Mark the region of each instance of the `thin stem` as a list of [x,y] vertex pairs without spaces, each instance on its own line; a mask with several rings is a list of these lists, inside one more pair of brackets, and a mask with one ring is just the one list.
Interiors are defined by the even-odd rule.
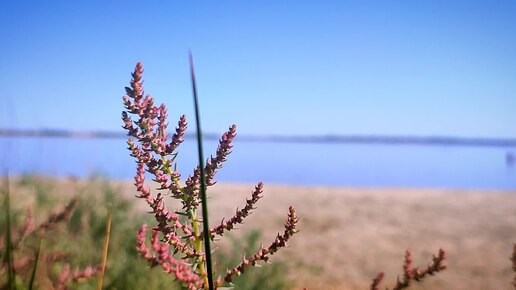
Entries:
[[113,210],[109,209],[108,217],[106,227],[105,238],[103,247],[103,251],[101,268],[99,280],[97,286],[97,290],[101,290],[103,286],[103,282],[105,273],[106,266],[108,253],[109,244],[111,228],[112,220],[112,211]]
[[190,51],[189,57],[191,72],[192,85],[194,101],[196,121],[197,133],[198,152],[199,160],[199,164],[201,179],[200,190],[202,207],[203,223],[203,227],[205,247],[206,262],[207,268],[208,284],[209,290],[213,290],[213,278],[212,265],[210,243],[208,212],[206,193],[206,179],[204,167],[204,162],[202,142],[202,134],[200,122],[200,116],[195,77],[192,53]]
[[5,203],[6,203],[6,250],[5,261],[7,265],[8,271],[8,285],[9,289],[16,289],[14,264],[13,253],[12,241],[11,232],[10,207],[10,191],[9,176],[7,172],[5,181],[6,191]]
[[34,285],[37,268],[40,255],[41,246],[42,244],[43,236],[41,233],[40,235],[37,249],[36,250],[34,267],[32,272],[31,277],[29,284],[29,290],[32,290]]
[[[194,209],[193,209],[189,211],[189,217],[191,221],[192,219],[192,225],[193,231],[195,235],[194,248],[197,253],[201,253],[202,249],[202,237],[200,237],[200,232],[198,219],[196,210]],[[206,270],[205,262],[202,256],[201,256],[197,258],[199,273],[203,279],[205,285],[210,285],[210,283],[207,275]]]

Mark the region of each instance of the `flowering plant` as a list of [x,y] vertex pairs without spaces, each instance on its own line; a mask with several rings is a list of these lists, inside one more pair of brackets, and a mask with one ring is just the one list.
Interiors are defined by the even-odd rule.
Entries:
[[[148,225],[142,225],[137,236],[137,250],[153,266],[161,266],[165,272],[173,274],[187,289],[217,289],[232,282],[233,276],[242,274],[248,266],[254,266],[261,261],[267,262],[270,256],[286,245],[291,236],[297,232],[296,226],[298,219],[294,208],[290,206],[283,233],[277,235],[274,241],[267,247],[262,247],[253,255],[245,259],[212,282],[210,269],[211,257],[203,247],[207,239],[213,241],[242,222],[255,208],[257,201],[262,197],[263,183],[258,184],[242,209],[236,211],[235,215],[225,220],[207,232],[200,227],[206,221],[198,208],[205,201],[202,197],[203,186],[213,186],[215,175],[231,152],[232,142],[236,135],[236,126],[232,125],[221,137],[215,155],[208,159],[205,166],[197,166],[183,184],[180,180],[181,176],[177,169],[175,161],[177,155],[176,150],[182,142],[187,126],[186,116],[181,116],[174,134],[169,138],[167,131],[167,110],[165,105],[155,106],[153,97],[144,94],[142,78],[143,70],[141,62],[137,64],[133,73],[130,87],[126,87],[127,96],[122,97],[126,110],[122,112],[123,127],[129,134],[128,147],[137,164],[136,168],[135,183],[139,198],[144,199],[150,207],[157,223],[152,228],[150,247],[146,244]],[[181,209],[176,211],[168,210],[163,199],[167,195],[181,202]],[[158,185],[154,194],[145,183],[147,171]],[[132,114],[136,120],[131,119]]]

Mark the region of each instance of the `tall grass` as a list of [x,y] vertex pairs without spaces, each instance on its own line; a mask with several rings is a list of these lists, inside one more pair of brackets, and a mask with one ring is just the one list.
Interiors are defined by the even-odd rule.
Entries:
[[[197,89],[195,75],[193,59],[191,52],[190,51],[189,59],[190,63],[192,87],[193,93],[194,104],[196,124],[196,133],[199,168],[200,170],[200,195],[203,219],[202,224],[204,233],[208,233],[210,229],[209,222],[208,201],[206,195],[206,175],[204,163],[202,134],[199,104],[197,93]],[[212,261],[211,254],[211,248],[210,244],[211,240],[209,235],[205,234],[204,237],[206,269],[207,274],[208,286],[207,284],[209,290],[214,290]]]
[[10,187],[8,175],[6,175],[5,182],[5,189],[3,190],[5,195],[5,205],[6,209],[5,212],[5,227],[6,231],[5,238],[5,244],[4,261],[3,265],[7,265],[7,274],[8,276],[7,281],[7,285],[8,289],[16,289],[15,277],[15,273],[13,253],[12,237],[11,224],[11,212],[10,191]]
[[36,250],[34,264],[31,276],[30,275],[30,279],[28,289],[31,290],[34,288],[35,279],[36,277],[36,273],[38,268],[38,264],[40,256],[41,248],[43,240],[43,236],[41,234],[39,240]]
[[109,243],[111,233],[112,215],[111,209],[108,214],[106,225],[105,239],[104,240],[102,255],[102,260],[100,272],[99,279],[97,286],[97,290],[101,290],[103,287],[104,278],[106,269],[107,259],[108,255]]

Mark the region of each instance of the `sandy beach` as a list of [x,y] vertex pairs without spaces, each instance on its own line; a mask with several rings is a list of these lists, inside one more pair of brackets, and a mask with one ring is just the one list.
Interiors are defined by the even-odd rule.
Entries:
[[[510,289],[513,275],[509,258],[516,239],[516,191],[504,192],[472,190],[388,189],[370,189],[265,185],[263,198],[259,201],[257,209],[240,228],[241,233],[257,227],[263,231],[263,242],[266,246],[282,228],[289,204],[294,206],[300,219],[299,226],[300,232],[294,236],[288,249],[281,251],[271,260],[282,259],[292,264],[293,273],[300,288],[319,289],[368,289],[371,279],[380,271],[385,272],[386,278],[382,286],[392,288],[397,276],[402,274],[403,255],[407,248],[413,251],[414,265],[426,266],[432,255],[442,248],[447,252],[448,269],[434,277],[430,277],[420,285],[415,285],[410,289]],[[245,198],[253,191],[253,185],[218,184],[209,191],[212,224],[234,213],[235,208],[244,206]]]

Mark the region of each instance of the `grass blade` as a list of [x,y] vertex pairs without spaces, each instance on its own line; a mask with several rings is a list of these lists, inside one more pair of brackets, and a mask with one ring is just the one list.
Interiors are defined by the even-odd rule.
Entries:
[[195,78],[195,74],[194,69],[192,53],[190,51],[189,57],[191,73],[192,85],[194,101],[196,121],[197,135],[198,154],[199,160],[199,166],[201,174],[201,188],[200,188],[202,208],[203,223],[203,227],[205,247],[206,262],[208,281],[209,285],[209,290],[213,290],[213,279],[212,262],[210,244],[209,226],[208,215],[208,210],[206,194],[206,178],[205,173],[202,140],[202,133],[201,129],[199,108]]
[[10,206],[10,191],[9,176],[7,172],[6,176],[5,183],[6,190],[5,188],[6,219],[6,253],[4,263],[7,264],[8,276],[8,289],[16,289],[14,264],[13,251],[11,232]]
[[39,260],[41,247],[43,238],[41,234],[40,236],[37,249],[36,250],[34,267],[32,272],[31,277],[29,284],[29,290],[32,290],[33,288],[34,283],[37,269]]
[[103,252],[101,270],[99,275],[99,279],[97,287],[97,290],[101,290],[103,286],[103,283],[104,277],[107,261],[108,252],[110,236],[112,219],[112,214],[111,209],[108,214],[105,237],[103,248]]

